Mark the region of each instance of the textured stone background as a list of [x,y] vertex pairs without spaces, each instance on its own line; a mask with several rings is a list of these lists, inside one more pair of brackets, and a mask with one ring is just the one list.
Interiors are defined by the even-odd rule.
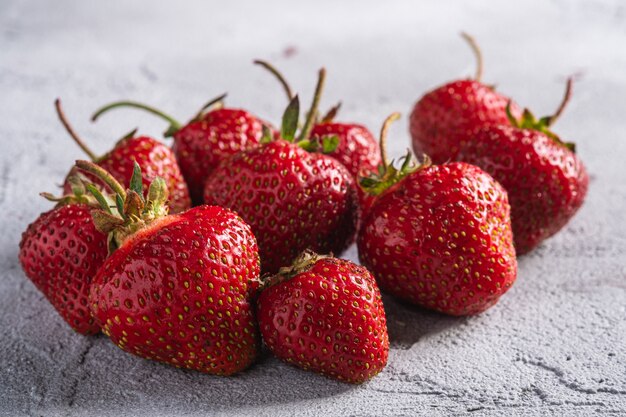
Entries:
[[[461,415],[617,415],[626,413],[626,186],[624,170],[626,119],[626,8],[620,0],[568,2],[564,0],[521,2],[368,1],[287,3],[269,2],[39,1],[0,0],[0,332],[0,416],[70,416],[89,415],[120,416],[195,415],[278,416]],[[289,367],[268,356],[238,377],[220,378],[179,370],[126,355],[102,337],[86,338],[74,334],[25,278],[17,262],[17,245],[22,229],[49,205],[36,195],[41,190],[54,191],[72,162],[82,155],[65,134],[53,113],[53,99],[60,95],[75,126],[100,152],[109,148],[118,136],[139,125],[142,132],[159,135],[165,124],[134,111],[114,113],[95,126],[88,121],[89,113],[105,101],[129,97],[153,103],[184,120],[209,98],[229,90],[229,104],[248,108],[273,121],[279,116],[285,99],[274,80],[250,63],[256,57],[273,60],[306,97],[310,97],[317,67],[324,65],[330,70],[324,107],[344,99],[342,119],[359,120],[376,131],[386,115],[398,109],[406,114],[421,93],[447,80],[473,73],[473,57],[457,35],[461,29],[476,35],[486,55],[486,80],[543,115],[557,107],[567,74],[579,74],[573,100],[557,129],[565,138],[576,142],[593,178],[588,199],[580,213],[563,232],[520,261],[518,282],[497,306],[479,317],[462,319],[440,316],[385,299],[392,345],[388,368],[379,376],[364,386],[349,386]],[[399,155],[408,144],[406,118],[391,131],[393,152]],[[346,256],[356,259],[354,248]]]

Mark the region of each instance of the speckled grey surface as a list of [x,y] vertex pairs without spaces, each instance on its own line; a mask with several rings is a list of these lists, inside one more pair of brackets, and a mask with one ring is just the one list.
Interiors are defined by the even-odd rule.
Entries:
[[[0,408],[1,416],[145,416],[178,415],[300,416],[519,415],[626,415],[626,176],[624,172],[626,121],[626,9],[622,1],[442,2],[395,1],[307,2],[295,7],[272,2],[34,1],[4,0],[0,1]],[[344,99],[343,119],[361,121],[375,131],[388,113],[398,110],[406,114],[420,94],[441,82],[473,72],[472,56],[457,35],[462,28],[476,35],[486,54],[486,80],[542,114],[557,106],[567,74],[580,73],[573,100],[557,129],[568,140],[576,141],[592,177],[588,200],[576,219],[560,234],[520,261],[518,282],[496,307],[476,318],[456,319],[430,313],[385,299],[392,345],[388,367],[370,383],[355,388],[287,366],[268,356],[238,377],[220,378],[179,370],[126,355],[102,337],[86,338],[73,333],[23,275],[16,259],[20,233],[48,204],[37,196],[37,191],[54,189],[81,151],[69,141],[53,114],[53,99],[60,95],[75,126],[99,151],[107,150],[115,138],[138,125],[145,133],[159,134],[165,126],[151,117],[131,111],[112,114],[96,126],[87,122],[91,111],[104,102],[127,97],[151,102],[183,119],[209,98],[229,90],[229,104],[252,109],[265,118],[276,120],[285,101],[274,80],[250,63],[257,56],[275,61],[307,98],[312,91],[316,69],[324,64],[330,73],[324,107]],[[392,150],[398,155],[408,144],[406,118],[392,130]],[[354,248],[346,256],[356,259]]]

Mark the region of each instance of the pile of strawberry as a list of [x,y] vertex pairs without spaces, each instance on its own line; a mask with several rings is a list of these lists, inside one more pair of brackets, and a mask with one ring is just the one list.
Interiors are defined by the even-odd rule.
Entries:
[[[364,126],[336,121],[339,105],[321,117],[318,109],[326,72],[321,69],[311,106],[301,122],[299,98],[272,65],[257,60],[281,81],[289,102],[278,129],[245,110],[224,107],[224,95],[207,103],[186,125],[147,105],[126,101],[113,103],[95,112],[94,120],[106,111],[123,106],[142,108],[163,118],[170,124],[164,136],[173,138],[172,148],[151,137],[127,133],[107,154],[97,157],[71,128],[57,99],[56,109],[65,128],[92,161],[79,160],[66,177],[61,198],[44,193],[57,207],[40,215],[23,234],[19,255],[24,271],[74,330],[86,335],[102,332],[124,351],[149,359],[217,375],[229,375],[247,368],[259,357],[262,341],[274,355],[296,366],[347,382],[362,383],[380,372],[387,363],[389,342],[380,290],[419,306],[452,315],[474,315],[492,306],[514,283],[517,271],[516,254],[526,253],[562,228],[582,205],[588,185],[588,176],[573,147],[549,130],[568,100],[571,84],[557,114],[539,119],[480,81],[480,58],[477,79],[456,81],[429,92],[414,107],[410,121],[414,151],[424,155],[418,164],[409,153],[396,163],[387,159],[385,142],[389,126],[399,115],[394,113],[384,122],[379,143]],[[362,266],[335,258],[356,240]]]

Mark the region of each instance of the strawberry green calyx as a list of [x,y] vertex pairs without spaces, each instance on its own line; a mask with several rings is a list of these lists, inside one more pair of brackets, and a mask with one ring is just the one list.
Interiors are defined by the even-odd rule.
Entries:
[[298,124],[300,109],[299,98],[296,94],[291,100],[288,105],[283,114],[281,128],[280,132],[281,138],[285,140],[290,142],[294,142],[298,126]]
[[86,172],[90,173],[94,175],[100,179],[113,190],[113,192],[120,196],[122,199],[126,199],[126,193],[123,186],[111,175],[104,169],[96,164],[90,161],[78,160],[76,163],[76,167]]
[[76,167],[92,174],[108,185],[115,193],[115,204],[112,211],[112,206],[99,189],[92,184],[87,184],[86,188],[98,202],[101,208],[91,211],[95,226],[99,231],[108,235],[109,252],[113,252],[130,236],[149,225],[154,221],[167,215],[168,211],[167,201],[168,197],[168,190],[165,181],[159,177],[155,178],[149,186],[147,197],[143,197],[143,186],[140,166],[135,161],[133,173],[128,190],[124,190],[122,186],[106,171],[92,162],[86,161],[76,161]]
[[[280,135],[282,139],[295,144],[309,152],[333,153],[339,145],[339,138],[335,135],[313,140],[310,138],[313,125],[317,117],[319,102],[323,89],[325,77],[325,68],[319,70],[319,76],[311,106],[303,126],[298,135],[298,125],[300,113],[299,95],[295,95],[290,101],[283,114]],[[272,140],[271,133],[268,128],[264,128],[264,134],[260,143],[266,143]]]
[[[283,130],[280,131],[283,133],[286,121],[290,128],[288,137],[283,139],[291,140],[292,134],[295,135],[295,129],[292,128],[297,125],[299,114],[299,102],[297,102],[297,95],[294,95],[290,86],[281,72],[268,62],[260,60],[254,60],[254,64],[260,65],[274,75],[282,86],[289,101],[289,104],[283,116]],[[326,72],[325,68],[321,68],[318,73],[318,80],[313,97],[311,106],[305,120],[304,124],[298,137],[299,142],[309,137],[314,124],[318,117],[318,109],[325,82]],[[295,124],[293,118],[295,114]]]
[[262,127],[262,136],[260,140],[259,139],[259,143],[264,144],[271,142],[274,138],[274,137],[271,130],[268,125],[263,124]]
[[564,96],[556,112],[552,115],[543,117],[539,119],[536,118],[529,109],[524,109],[523,113],[520,119],[516,119],[511,113],[510,106],[511,102],[507,103],[506,112],[507,116],[512,126],[523,129],[529,129],[539,131],[552,139],[556,143],[565,147],[575,153],[575,144],[570,142],[565,142],[560,139],[558,135],[551,131],[550,128],[562,114],[571,97],[573,80],[571,76],[567,81]]
[[475,56],[476,60],[476,72],[474,76],[474,81],[480,82],[482,77],[483,71],[483,60],[482,53],[478,45],[478,44],[472,36],[462,31],[461,34],[462,38],[467,42]]
[[276,274],[263,277],[261,277],[261,282],[262,280],[260,291],[275,285],[286,281],[298,275],[307,271],[320,260],[333,257],[332,254],[326,255],[321,255],[309,249],[307,249],[300,254],[293,262],[291,266],[280,268]]
[[369,194],[375,196],[382,194],[386,190],[410,174],[420,169],[425,168],[431,165],[430,159],[424,154],[422,163],[418,164],[414,161],[413,156],[408,149],[407,154],[399,159],[402,163],[401,168],[396,168],[393,161],[388,165],[383,165],[379,166],[378,173],[372,175],[368,177],[362,177],[359,182],[360,187]]
[[[58,207],[69,204],[83,204],[94,207],[99,207],[99,202],[94,197],[88,193],[84,180],[80,175],[72,175],[66,179],[68,184],[69,182],[72,192],[68,194],[58,197],[50,193],[44,192],[40,193],[40,195],[49,201],[57,203],[55,207]],[[103,195],[103,197],[106,201],[107,197]]]
[[[254,64],[260,65],[274,75],[282,86],[289,101],[289,103],[283,114],[281,129],[281,138],[288,141],[296,144],[308,152],[314,152],[331,153],[336,149],[339,143],[339,138],[335,136],[325,138],[320,141],[310,139],[312,129],[319,119],[319,111],[318,109],[325,82],[326,72],[325,68],[319,69],[317,83],[311,105],[299,134],[298,131],[300,112],[300,106],[298,94],[294,95],[291,88],[285,78],[278,69],[268,62],[260,60],[254,60]],[[329,113],[323,118],[329,118],[329,122],[335,116],[339,108],[340,104],[329,111]],[[269,127],[267,132],[265,131],[260,143],[265,143],[269,142],[273,139],[269,133]]]
[[395,167],[395,161],[389,160],[386,147],[387,134],[391,124],[400,118],[400,113],[392,113],[385,121],[382,126],[380,136],[381,164],[378,168],[378,172],[367,177],[361,177],[359,181],[360,187],[368,194],[375,196],[379,195],[390,187],[399,182],[408,175],[420,169],[426,168],[431,165],[430,157],[424,155],[420,165],[414,159],[411,151],[407,149],[407,154],[399,159],[402,163],[399,169]]

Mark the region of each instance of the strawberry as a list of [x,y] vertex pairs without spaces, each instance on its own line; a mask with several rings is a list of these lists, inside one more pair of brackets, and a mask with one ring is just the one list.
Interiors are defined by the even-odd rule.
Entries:
[[[220,207],[200,206],[180,214],[166,215],[167,186],[158,176],[149,187],[147,200],[143,198],[141,174],[136,166],[129,190],[124,191],[111,176],[96,166],[80,160],[77,165],[97,176],[117,192],[116,200],[120,215],[113,214],[106,205],[92,213],[98,229],[109,234],[110,247],[114,250],[93,279],[89,300],[92,314],[106,335],[120,348],[141,357],[212,374],[229,375],[242,370],[253,362],[258,353],[259,339],[250,298],[259,285],[259,257],[255,239],[249,227],[235,213]],[[91,192],[98,196],[98,190],[90,186]]]
[[342,163],[355,178],[361,173],[365,172],[369,173],[375,170],[380,163],[380,155],[377,142],[372,134],[368,129],[361,125],[350,123],[340,123],[329,121],[324,121],[314,126],[311,134],[312,138],[321,141],[328,137],[338,137],[338,145],[335,151],[328,153],[328,155],[336,158]]
[[[139,163],[143,173],[142,182],[147,186],[155,177],[160,176],[166,181],[171,198],[169,204],[172,212],[182,212],[191,206],[188,188],[182,177],[179,166],[172,151],[167,146],[148,136],[135,136],[135,131],[131,132],[116,143],[115,147],[104,155],[99,157],[87,147],[85,143],[75,132],[67,120],[62,110],[60,100],[56,99],[55,104],[58,116],[67,131],[74,140],[93,161],[109,172],[119,181],[125,184],[129,182],[133,173],[133,165],[135,161]],[[72,190],[67,178],[79,174],[74,167],[68,175],[64,184],[64,192],[68,193]],[[88,180],[97,181],[93,177]],[[97,185],[104,186],[101,182]]]
[[574,144],[564,142],[549,129],[562,112],[570,96],[572,83],[571,78],[567,84],[565,97],[555,115],[541,118],[537,120],[529,110],[525,110],[521,119],[510,118],[510,125],[489,125],[477,128],[471,135],[471,139],[462,143],[457,159],[479,166],[499,181],[508,192],[511,208],[511,217],[516,250],[518,254],[528,253],[546,239],[558,232],[574,215],[582,205],[587,191],[589,179],[582,161],[576,156]]
[[232,108],[223,108],[222,104],[225,94],[206,104],[191,121],[184,125],[160,111],[140,103],[128,101],[115,102],[103,107],[92,116],[94,121],[102,114],[113,108],[128,106],[146,110],[166,120],[170,125],[165,134],[166,138],[172,136],[174,140],[173,149],[189,188],[192,199],[195,204],[201,204],[206,177],[214,170],[221,161],[242,150],[250,149],[257,146],[263,134],[263,121],[245,110]]
[[305,370],[311,370],[341,381],[353,383],[362,383],[379,373],[387,363],[389,345],[384,308],[379,290],[374,279],[366,269],[349,261],[305,251],[295,261],[291,267],[281,269],[279,273],[266,279],[257,301],[257,315],[263,340],[275,356]]
[[[335,158],[341,162],[356,179],[361,170],[369,174],[376,169],[380,162],[378,143],[370,131],[362,125],[353,123],[343,123],[334,121],[340,107],[340,104],[331,109],[320,121],[314,124],[311,133],[312,140],[320,143],[328,139],[339,142],[334,151],[325,153]],[[292,89],[280,72],[267,62],[258,60],[254,62],[264,67],[277,77],[284,89],[289,101],[293,99]]]
[[[285,112],[281,134],[282,139],[273,140],[268,131],[261,146],[240,153],[223,162],[208,178],[205,187],[205,203],[226,207],[237,212],[251,226],[259,244],[263,272],[274,273],[282,266],[290,264],[299,253],[308,248],[316,251],[340,253],[353,241],[357,216],[356,192],[353,178],[343,165],[333,158],[320,153],[306,151],[317,149],[318,144],[308,139],[323,79],[324,72],[320,70],[320,79],[312,108],[299,136],[295,138],[298,120],[299,104],[297,96],[293,99]],[[332,150],[333,143],[325,141],[321,146],[326,150]]]
[[510,223],[510,210],[506,190],[479,167],[459,162],[431,166],[427,159],[420,167],[412,163],[408,154],[401,169],[391,169],[386,162],[387,170],[383,176],[366,178],[361,182],[368,190],[377,195],[364,221],[357,240],[359,259],[374,275],[382,290],[420,306],[451,315],[470,315],[480,313],[496,303],[515,281],[517,267]]
[[[415,104],[410,119],[410,130],[414,151],[418,154],[428,154],[434,163],[443,163],[456,158],[462,143],[471,138],[471,132],[479,126],[487,124],[509,124],[506,112],[507,105],[511,100],[507,97],[495,91],[493,87],[480,82],[482,74],[482,57],[480,51],[472,38],[467,35],[462,34],[469,43],[477,57],[478,64],[475,79],[471,79],[454,81],[430,91]],[[511,103],[510,110],[517,118],[522,114],[516,103]]]
[[[107,247],[106,236],[97,230],[91,216],[93,202],[85,196],[83,184],[76,177],[72,177],[73,193],[57,200],[59,204],[51,210],[41,214],[24,232],[20,243],[19,260],[26,275],[44,295],[62,317],[76,332],[87,335],[99,332],[100,328],[93,320],[89,311],[87,300],[91,281],[107,256]],[[49,194],[42,194],[48,198]]]

